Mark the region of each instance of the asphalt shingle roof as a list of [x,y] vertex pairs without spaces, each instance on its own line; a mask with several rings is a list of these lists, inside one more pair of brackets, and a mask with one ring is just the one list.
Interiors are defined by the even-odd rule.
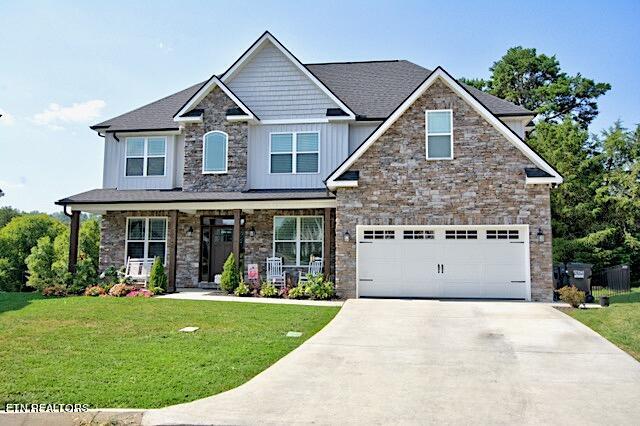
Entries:
[[[390,115],[424,80],[432,71],[405,60],[350,62],[341,63],[307,64],[308,69],[320,80],[353,111],[358,115],[371,119],[383,119]],[[112,131],[172,129],[178,128],[172,117],[205,82],[201,82],[181,91],[124,114],[92,126],[93,130]],[[464,84],[468,91],[496,115],[534,115],[529,110]]]
[[187,192],[180,190],[128,190],[106,189],[94,189],[59,200],[55,204],[104,204],[111,203],[150,202],[201,202],[224,201],[250,201],[273,200],[309,199],[333,199],[333,195],[325,189],[301,190],[268,190],[237,192]]

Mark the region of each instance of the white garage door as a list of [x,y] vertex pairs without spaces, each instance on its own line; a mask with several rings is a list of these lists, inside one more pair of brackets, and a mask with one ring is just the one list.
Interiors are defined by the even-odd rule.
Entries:
[[477,298],[530,299],[528,256],[529,245],[527,225],[513,226],[440,226],[436,227],[384,226],[357,226],[357,264],[358,296],[367,297]]

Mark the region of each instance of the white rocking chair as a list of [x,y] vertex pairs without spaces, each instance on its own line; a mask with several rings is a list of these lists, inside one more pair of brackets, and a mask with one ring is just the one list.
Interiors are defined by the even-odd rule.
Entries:
[[[311,276],[315,276],[321,274],[323,270],[323,260],[320,258],[315,258],[315,259],[310,260],[308,268],[308,272]],[[299,276],[299,282],[307,282],[308,280],[307,274]]]
[[125,271],[125,276],[132,279],[132,281],[137,282],[142,282],[145,287],[146,287],[150,272],[153,261],[152,259],[134,258],[127,258],[127,261]]
[[268,257],[267,260],[267,282],[271,283],[280,288],[285,286],[286,282],[286,272],[283,271],[282,258],[276,257]]

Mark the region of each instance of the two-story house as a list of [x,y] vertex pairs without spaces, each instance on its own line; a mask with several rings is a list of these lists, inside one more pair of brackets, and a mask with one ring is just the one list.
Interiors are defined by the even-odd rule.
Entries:
[[[140,108],[91,127],[104,139],[104,186],[57,201],[71,211],[73,225],[82,211],[102,214],[101,267],[124,265],[127,258],[163,258],[169,271],[170,289],[204,286],[214,281],[229,253],[234,252],[244,266],[257,263],[263,275],[267,257],[280,257],[289,271],[305,271],[311,257],[323,258],[325,273],[334,279],[341,297],[460,297],[552,300],[550,188],[562,182],[562,176],[524,142],[526,124],[535,116],[531,111],[457,82],[441,66],[432,71],[404,60],[303,64],[267,31],[223,73]],[[77,242],[77,226],[72,226],[71,255]]]

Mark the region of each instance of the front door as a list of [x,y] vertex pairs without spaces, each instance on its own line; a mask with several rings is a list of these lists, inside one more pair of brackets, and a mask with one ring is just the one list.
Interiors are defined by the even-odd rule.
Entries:
[[226,260],[233,250],[233,218],[209,217],[203,217],[202,222],[201,247],[200,268],[200,281],[209,282],[214,282],[215,276],[221,274]]

